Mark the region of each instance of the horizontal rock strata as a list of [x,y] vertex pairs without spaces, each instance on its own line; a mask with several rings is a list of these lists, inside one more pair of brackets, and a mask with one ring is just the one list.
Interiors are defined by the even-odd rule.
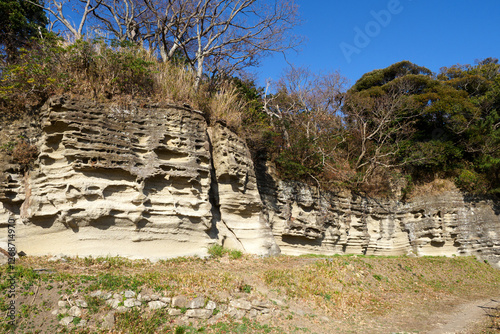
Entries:
[[[41,110],[39,124],[18,125],[17,129],[28,137],[38,138],[39,155],[34,167],[27,173],[4,156],[0,165],[0,230],[5,231],[0,238],[0,244],[6,244],[8,217],[16,218],[16,247],[29,255],[60,254],[86,256],[120,255],[135,258],[164,258],[188,255],[206,255],[208,247],[216,243],[252,254],[265,255],[306,253],[329,254],[406,255],[474,255],[497,264],[500,258],[500,205],[492,200],[467,196],[456,190],[433,196],[415,198],[405,203],[394,200],[379,200],[348,194],[328,192],[297,182],[285,182],[278,179],[269,167],[261,163],[254,165],[245,142],[221,123],[208,128],[204,115],[189,108],[170,105],[122,105],[59,97],[49,101]],[[14,126],[4,126],[0,131],[0,138],[15,137]]]
[[35,253],[46,252],[86,255],[151,255],[196,253],[210,242],[207,232],[211,226],[211,206],[209,200],[210,178],[210,154],[207,143],[205,122],[203,116],[191,110],[177,107],[153,108],[138,108],[96,104],[84,101],[57,99],[48,103],[42,113],[42,125],[43,135],[40,141],[40,153],[37,166],[29,175],[26,181],[25,199],[20,214],[26,224],[21,230],[18,246]]
[[283,182],[272,177],[265,169],[259,172],[259,188],[265,207],[265,211],[277,242],[282,253],[296,255],[308,253],[327,254],[341,254],[442,256],[463,255],[474,255],[498,264],[500,257],[500,207],[493,201],[483,198],[473,198],[465,196],[458,191],[451,191],[434,196],[415,198],[405,203],[393,200],[380,200],[346,194],[321,191],[318,188],[295,182]]
[[213,160],[215,175],[213,196],[216,198],[220,219],[217,223],[217,227],[222,244],[227,247],[244,251],[248,253],[266,255],[277,255],[279,251],[268,224],[262,212],[262,204],[257,187],[253,163],[248,149],[242,140],[226,128],[218,124],[208,131],[213,149]]
[[[250,155],[243,141],[229,131],[219,128],[213,130],[216,165],[222,170],[214,171],[206,121],[201,113],[187,108],[170,105],[162,106],[124,106],[94,103],[85,100],[54,98],[46,104],[41,112],[42,135],[38,143],[40,152],[35,168],[23,177],[21,173],[4,173],[5,179],[0,190],[1,212],[5,227],[9,216],[18,217],[17,247],[29,254],[106,255],[159,258],[208,253],[206,249],[217,241],[217,222],[222,229],[227,224],[232,231],[233,246],[242,245],[250,238],[253,242],[241,247],[244,251],[264,255],[279,253],[269,228],[262,219],[260,198],[258,194]],[[233,179],[240,182],[240,190],[231,193]],[[220,181],[219,187],[213,180]]]

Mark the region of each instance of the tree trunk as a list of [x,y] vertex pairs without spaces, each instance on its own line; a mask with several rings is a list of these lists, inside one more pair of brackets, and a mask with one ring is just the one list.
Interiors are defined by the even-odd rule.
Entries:
[[196,77],[195,82],[195,90],[198,90],[200,86],[203,72],[203,67],[204,57],[202,56],[200,56],[197,61]]

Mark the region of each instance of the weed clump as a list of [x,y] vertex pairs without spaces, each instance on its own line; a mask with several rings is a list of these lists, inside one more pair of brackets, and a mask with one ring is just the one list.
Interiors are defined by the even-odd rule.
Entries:
[[218,258],[222,257],[227,254],[229,258],[233,259],[237,259],[242,258],[243,254],[240,250],[235,250],[227,249],[220,245],[216,244],[214,244],[214,245],[208,248],[208,254],[214,258]]

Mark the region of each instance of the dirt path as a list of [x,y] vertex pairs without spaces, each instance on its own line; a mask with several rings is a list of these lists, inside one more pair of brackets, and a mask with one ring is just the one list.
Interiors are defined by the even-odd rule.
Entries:
[[492,308],[500,305],[500,297],[492,298],[478,300],[460,305],[451,313],[444,316],[440,322],[433,325],[434,329],[428,332],[428,334],[447,334],[470,333],[477,325],[486,321],[487,319],[487,315],[492,313]]

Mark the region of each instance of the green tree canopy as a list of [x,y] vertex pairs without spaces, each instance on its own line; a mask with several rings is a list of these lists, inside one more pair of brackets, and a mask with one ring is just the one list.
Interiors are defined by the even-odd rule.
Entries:
[[26,46],[32,37],[39,37],[46,32],[45,26],[47,25],[48,20],[42,8],[23,0],[0,0],[0,48],[3,59],[11,62],[16,57],[19,48]]
[[398,78],[408,75],[420,75],[431,76],[432,72],[428,69],[414,64],[408,61],[401,61],[390,66],[384,69],[378,69],[364,74],[355,84],[351,89],[353,91],[359,91],[368,89],[375,86],[382,86]]
[[[404,113],[391,113],[391,118],[386,120],[390,126],[387,131],[399,124],[399,117],[406,117],[405,123],[412,122],[405,141],[398,144],[398,155],[400,165],[417,179],[429,179],[438,175],[442,177],[454,177],[458,185],[469,191],[500,193],[500,66],[494,57],[479,61],[474,65],[456,65],[441,68],[440,73],[436,76],[429,70],[406,61],[400,62],[383,69],[376,70],[363,75],[350,90],[348,95],[374,100],[406,97],[407,101],[402,109]],[[366,110],[362,116],[367,125],[380,123],[380,117],[374,108]],[[384,147],[393,144],[395,136],[391,134],[391,140],[384,142]],[[350,105],[346,104],[345,110],[349,115]]]

